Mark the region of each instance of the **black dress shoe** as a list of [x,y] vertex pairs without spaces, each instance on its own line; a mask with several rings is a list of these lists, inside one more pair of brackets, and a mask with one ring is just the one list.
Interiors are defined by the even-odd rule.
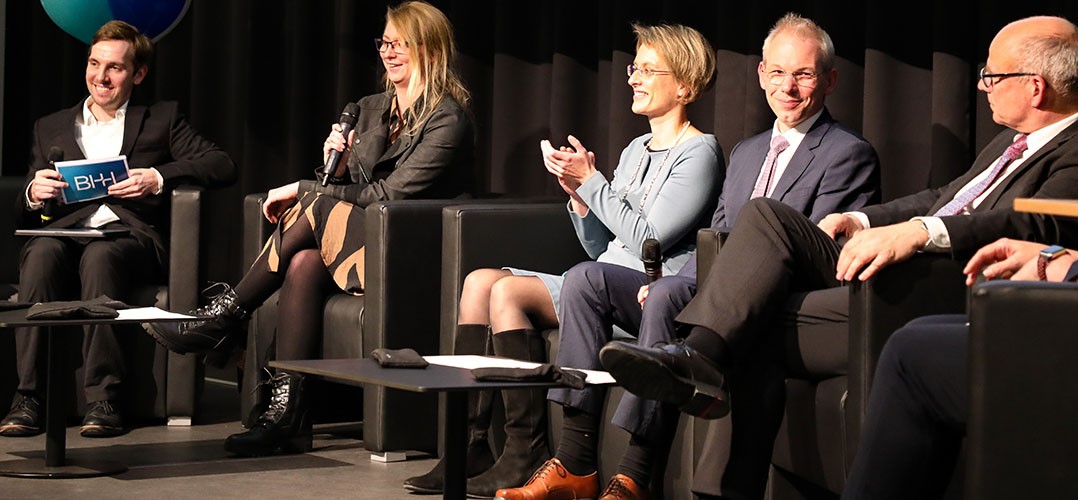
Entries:
[[657,344],[653,347],[640,347],[634,344],[614,340],[600,350],[600,359],[603,365],[624,389],[640,397],[677,405],[683,412],[706,419],[718,419],[729,413],[729,401],[723,374],[714,363],[682,342]]
[[36,396],[16,393],[10,411],[0,423],[0,435],[11,437],[23,437],[36,435],[42,433],[41,403]]
[[123,426],[122,417],[112,402],[105,400],[101,400],[90,404],[83,421],[80,433],[83,437],[111,437],[120,435],[126,432]]

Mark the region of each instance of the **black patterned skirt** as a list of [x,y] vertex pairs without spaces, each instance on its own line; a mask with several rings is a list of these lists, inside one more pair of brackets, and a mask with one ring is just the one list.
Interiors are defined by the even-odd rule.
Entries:
[[333,280],[340,289],[352,295],[361,295],[363,291],[365,250],[365,209],[333,197],[311,192],[305,192],[300,195],[299,200],[282,215],[276,228],[267,241],[262,253],[267,254],[270,272],[278,272],[280,244],[283,233],[300,220],[310,224],[322,258]]

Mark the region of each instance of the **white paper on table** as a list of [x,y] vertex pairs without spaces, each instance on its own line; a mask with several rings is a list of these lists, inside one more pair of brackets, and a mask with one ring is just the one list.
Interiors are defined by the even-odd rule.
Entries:
[[[507,358],[472,355],[439,355],[435,356],[423,356],[429,363],[437,365],[468,369],[496,367],[505,368],[517,368],[528,369],[538,367],[539,363],[518,360]],[[586,375],[586,384],[616,384],[615,380],[608,372],[592,370],[573,369],[582,372]]]
[[141,308],[122,309],[118,310],[119,316],[115,319],[120,320],[148,320],[179,319],[197,319],[195,316],[167,311],[156,307],[139,307]]

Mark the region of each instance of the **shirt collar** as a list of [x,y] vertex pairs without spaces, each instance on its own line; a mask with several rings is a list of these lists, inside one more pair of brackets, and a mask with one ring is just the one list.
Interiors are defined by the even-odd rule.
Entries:
[[108,123],[115,120],[123,121],[126,115],[126,111],[128,107],[129,101],[125,102],[117,111],[114,120],[110,120],[109,122],[100,122],[92,112],[90,109],[91,98],[88,97],[84,102],[82,109],[82,113],[76,117],[77,124],[91,126],[103,123]]
[[[1027,153],[1037,151],[1065,129],[1077,121],[1078,121],[1078,112],[1061,120],[1041,128],[1028,134],[1026,139],[1027,149]],[[1016,139],[1019,134],[1015,134]]]
[[788,130],[784,133],[780,133],[777,118],[773,126],[771,138],[781,135],[787,138],[791,145],[795,142],[799,143],[809,131],[822,114],[824,109],[822,107],[818,112],[813,115],[796,126]]

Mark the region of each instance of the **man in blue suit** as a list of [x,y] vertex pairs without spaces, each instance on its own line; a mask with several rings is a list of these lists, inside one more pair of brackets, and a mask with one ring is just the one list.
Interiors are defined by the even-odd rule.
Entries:
[[[789,13],[774,26],[764,43],[758,80],[777,119],[772,128],[737,144],[731,154],[728,171],[711,228],[722,231],[732,224],[741,208],[750,198],[765,197],[784,202],[817,222],[831,212],[857,209],[878,200],[878,158],[873,148],[861,136],[837,123],[825,109],[825,98],[836,89],[839,74],[833,65],[834,49],[829,35],[812,21]],[[692,258],[677,275],[662,278],[649,285],[646,274],[620,266],[594,262],[581,263],[568,271],[561,299],[560,347],[556,365],[584,369],[600,369],[598,350],[613,337],[613,326],[635,333],[641,346],[673,340],[674,318],[696,292],[696,264]],[[611,484],[621,484],[628,498],[647,497],[653,464],[664,461],[677,424],[678,407],[625,394],[612,421],[632,434],[629,448]],[[555,457],[568,475],[550,474],[545,478],[548,488],[564,486],[596,473],[598,429],[606,390],[601,387],[589,387],[583,390],[552,389],[547,398],[566,407],[563,436]]]

